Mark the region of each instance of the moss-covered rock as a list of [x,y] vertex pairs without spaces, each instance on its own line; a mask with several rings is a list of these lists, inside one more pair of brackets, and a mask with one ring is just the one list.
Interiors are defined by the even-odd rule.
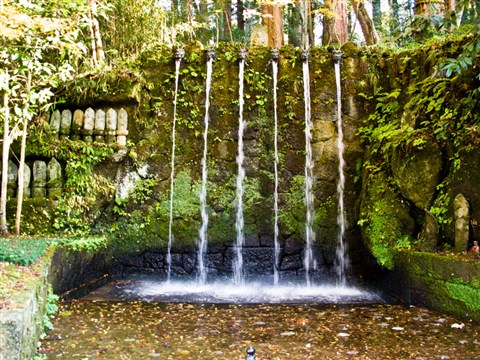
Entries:
[[422,209],[428,209],[431,204],[438,185],[440,181],[441,172],[443,163],[442,156],[439,145],[429,140],[421,149],[413,149],[409,151],[404,151],[399,147],[393,153],[391,164],[391,169],[395,182],[403,196],[414,203],[418,207]]
[[384,173],[380,172],[374,175],[364,178],[360,209],[360,223],[362,227],[363,240],[379,264],[389,269],[394,267],[393,257],[397,248],[408,247],[412,238],[415,224],[409,212],[410,210],[408,204],[392,189],[387,177]]

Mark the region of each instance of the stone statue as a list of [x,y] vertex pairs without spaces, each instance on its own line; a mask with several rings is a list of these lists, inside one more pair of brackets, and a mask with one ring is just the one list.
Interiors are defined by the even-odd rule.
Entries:
[[105,139],[104,134],[105,136],[106,116],[105,111],[101,110],[103,109],[99,109],[96,111],[95,118],[94,132],[95,137],[94,140],[101,143],[105,142]]
[[62,111],[61,115],[60,130],[59,128],[60,134],[60,138],[64,138],[69,136],[71,128],[72,122],[72,112],[67,109]]
[[84,112],[78,109],[74,111],[73,116],[72,129],[71,127],[72,133],[72,137],[71,135],[72,140],[80,140],[81,138],[81,134],[84,124]]
[[46,163],[40,160],[36,160],[33,165],[33,175],[32,194],[32,198],[45,198],[46,196],[47,169]]
[[115,138],[117,126],[117,112],[113,109],[111,108],[107,110],[106,117],[106,129],[105,133],[106,137],[106,142],[110,144],[115,142]]
[[48,197],[51,199],[57,199],[62,193],[63,180],[62,175],[62,169],[60,163],[53,157],[48,164],[46,170],[46,183],[48,190]]
[[126,110],[122,108],[121,108],[118,113],[117,135],[117,143],[122,146],[126,146],[126,138],[128,134],[128,114]]
[[469,237],[469,229],[470,213],[468,201],[466,199],[463,194],[459,193],[455,198],[453,204],[454,210],[455,232],[455,249],[460,252],[465,252],[467,249]]
[[59,110],[55,110],[52,114],[50,120],[50,125],[55,134],[58,134],[60,129],[61,119],[61,114]]
[[93,137],[92,137],[95,124],[95,112],[92,108],[88,108],[85,112],[84,116],[83,137],[85,142],[89,143],[93,142]]

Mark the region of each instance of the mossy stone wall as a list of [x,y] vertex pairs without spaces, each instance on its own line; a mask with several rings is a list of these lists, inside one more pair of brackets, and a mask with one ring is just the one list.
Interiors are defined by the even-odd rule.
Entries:
[[409,304],[431,308],[451,314],[466,319],[472,319],[480,323],[480,262],[470,258],[462,259],[456,257],[427,253],[408,251],[400,251],[395,254],[395,269],[387,277],[387,287]]

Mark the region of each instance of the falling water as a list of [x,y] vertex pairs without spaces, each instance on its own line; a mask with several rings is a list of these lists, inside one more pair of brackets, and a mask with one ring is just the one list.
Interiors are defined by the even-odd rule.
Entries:
[[278,220],[278,165],[279,161],[278,154],[278,127],[277,104],[277,79],[278,69],[279,51],[275,48],[272,52],[272,63],[273,85],[274,114],[274,176],[275,180],[274,187],[274,285],[278,285],[279,281],[279,274],[278,270],[279,266],[280,246],[278,237],[279,233]]
[[173,240],[172,226],[173,222],[173,210],[174,188],[174,177],[175,155],[175,136],[176,116],[178,85],[180,65],[182,60],[184,56],[184,49],[177,49],[175,56],[175,81],[174,104],[174,109],[172,129],[172,139],[171,162],[170,191],[170,197],[169,220],[169,233],[167,249],[167,265],[168,263],[167,281],[171,280],[170,279],[171,273],[171,264],[172,260],[171,255],[171,248]]
[[206,189],[207,183],[207,154],[208,146],[207,142],[209,122],[209,109],[210,101],[209,97],[210,93],[213,62],[215,55],[214,49],[209,49],[207,52],[207,64],[206,87],[205,114],[204,123],[204,149],[202,161],[202,186],[200,195],[202,224],[199,230],[198,257],[198,282],[201,284],[205,284],[206,280],[205,255],[206,254],[208,241],[207,236],[208,220],[209,220],[206,207],[206,197],[207,193]]
[[345,236],[346,222],[344,208],[344,195],[345,177],[344,172],[345,162],[343,156],[344,148],[341,109],[341,92],[340,69],[340,62],[342,54],[340,52],[336,52],[333,57],[336,82],[337,96],[337,131],[338,135],[337,142],[339,163],[338,167],[339,175],[339,179],[337,184],[338,206],[337,222],[339,229],[336,254],[337,258],[336,264],[337,280],[337,285],[344,287],[346,284],[346,278],[345,274],[348,263],[347,251],[344,238]]
[[306,143],[305,150],[306,154],[305,165],[305,177],[304,181],[305,185],[306,222],[305,235],[305,245],[304,264],[306,275],[306,280],[307,286],[311,286],[310,273],[310,269],[317,267],[313,257],[312,246],[315,240],[315,234],[313,230],[314,205],[313,188],[312,190],[313,180],[313,169],[312,148],[311,144],[312,136],[312,130],[310,96],[309,63],[308,65],[309,55],[309,50],[302,50],[303,70],[304,96],[305,106],[305,135]]
[[233,265],[234,278],[233,279],[235,284],[241,284],[243,280],[242,272],[243,270],[243,260],[242,251],[244,243],[244,226],[243,203],[243,183],[245,175],[245,170],[243,166],[244,159],[243,136],[244,130],[246,126],[246,122],[243,118],[244,94],[243,96],[244,86],[244,68],[246,56],[246,50],[241,49],[239,53],[239,117],[238,140],[238,153],[236,161],[237,161],[238,171],[236,182],[236,222],[235,224],[237,237],[236,240],[236,258]]

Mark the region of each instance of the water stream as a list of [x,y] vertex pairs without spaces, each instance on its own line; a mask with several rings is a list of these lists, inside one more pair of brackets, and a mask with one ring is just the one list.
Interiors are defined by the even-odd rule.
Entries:
[[175,162],[175,141],[176,133],[175,129],[176,125],[177,101],[178,89],[179,73],[181,62],[184,56],[184,49],[177,49],[175,56],[175,79],[174,102],[173,122],[172,127],[172,138],[171,161],[170,188],[170,195],[169,218],[168,236],[167,253],[167,262],[168,266],[167,275],[167,281],[171,280],[170,279],[171,273],[171,265],[172,259],[171,254],[171,250],[173,239],[172,224],[173,226],[173,210],[174,188]]
[[206,205],[207,189],[206,191],[208,173],[207,168],[208,137],[209,119],[210,94],[213,65],[213,60],[215,56],[215,52],[211,48],[207,53],[207,63],[206,86],[205,111],[204,126],[204,133],[203,137],[204,143],[204,148],[202,160],[202,185],[200,195],[202,225],[199,229],[198,252],[198,281],[201,285],[206,283],[207,273],[205,265],[205,255],[207,251],[208,243],[207,235],[208,223],[209,220]]
[[277,286],[279,282],[279,270],[280,247],[279,238],[278,215],[278,166],[279,162],[278,151],[278,126],[277,103],[277,81],[278,69],[279,51],[275,48],[272,52],[272,65],[273,87],[274,116],[274,285]]
[[233,263],[233,278],[234,284],[241,284],[243,281],[243,256],[242,252],[244,243],[244,225],[243,202],[243,194],[244,192],[243,183],[245,175],[245,170],[243,165],[244,161],[244,151],[243,142],[244,130],[246,126],[246,122],[243,117],[244,97],[244,70],[246,55],[246,51],[242,49],[239,53],[239,110],[238,145],[238,152],[236,160],[237,164],[236,193],[236,222],[235,220],[236,236],[235,253],[236,257]]
[[306,212],[305,237],[304,266],[307,286],[311,286],[310,270],[315,268],[316,264],[313,256],[312,245],[315,240],[315,232],[313,231],[314,209],[313,180],[313,168],[312,147],[311,143],[312,139],[312,129],[313,125],[311,119],[310,87],[309,66],[309,54],[308,50],[302,50],[303,70],[304,97],[305,107],[305,175],[304,184]]
[[345,240],[346,222],[344,207],[345,168],[345,162],[343,154],[344,150],[342,121],[341,104],[341,89],[340,66],[341,54],[339,53],[334,54],[334,66],[336,83],[337,107],[337,136],[338,158],[339,163],[338,165],[339,179],[337,185],[338,207],[337,222],[339,230],[338,231],[338,239],[336,253],[336,261],[337,283],[338,286],[346,286],[346,272],[349,262],[347,254],[347,248]]

